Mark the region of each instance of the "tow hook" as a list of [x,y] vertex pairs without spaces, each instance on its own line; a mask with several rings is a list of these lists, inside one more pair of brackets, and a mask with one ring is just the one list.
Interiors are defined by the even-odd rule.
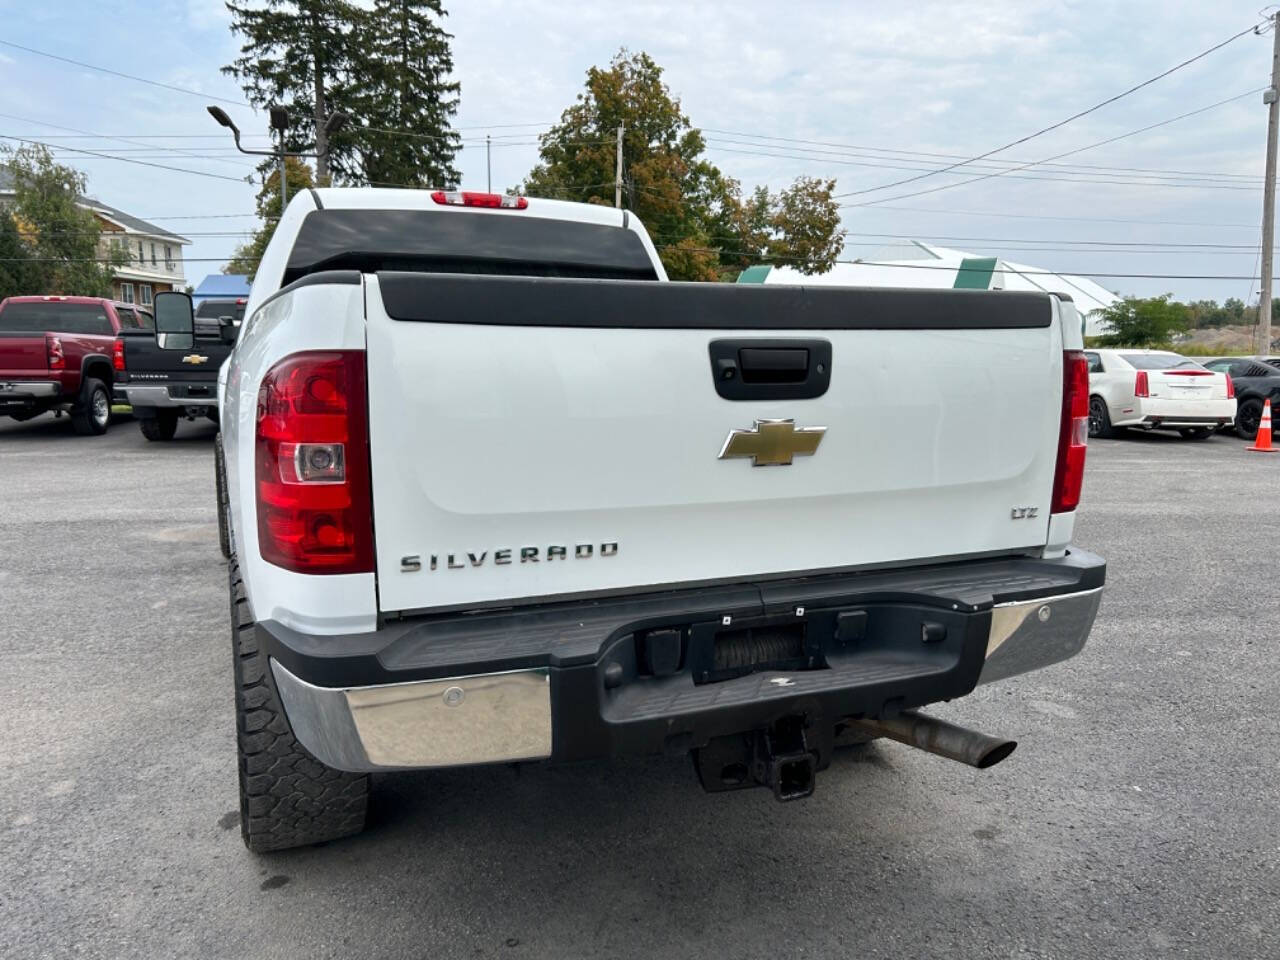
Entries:
[[706,746],[694,751],[694,765],[702,786],[710,793],[762,785],[768,787],[780,803],[801,799],[813,795],[818,767],[818,755],[810,749],[806,739],[804,717],[785,717],[766,730],[715,739]]

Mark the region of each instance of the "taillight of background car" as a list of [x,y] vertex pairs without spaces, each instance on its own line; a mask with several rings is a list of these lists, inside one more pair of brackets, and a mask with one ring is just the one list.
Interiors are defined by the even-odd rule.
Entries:
[[65,357],[62,345],[59,338],[51,336],[47,338],[47,365],[50,370],[60,370],[65,369]]

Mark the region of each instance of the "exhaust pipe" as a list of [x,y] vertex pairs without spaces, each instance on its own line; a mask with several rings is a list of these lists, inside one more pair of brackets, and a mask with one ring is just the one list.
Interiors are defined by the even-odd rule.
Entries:
[[852,725],[869,734],[886,737],[916,748],[981,769],[986,769],[1006,759],[1017,746],[1016,741],[992,737],[908,709],[886,719],[859,719],[850,721]]

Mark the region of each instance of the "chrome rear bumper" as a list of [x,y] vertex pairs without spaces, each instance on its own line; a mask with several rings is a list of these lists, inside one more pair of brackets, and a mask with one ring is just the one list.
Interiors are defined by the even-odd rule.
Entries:
[[167,386],[122,384],[116,384],[116,393],[127,395],[127,402],[136,407],[178,408],[215,406],[217,402],[216,396],[205,396],[173,398]]
[[1082,649],[1090,632],[1101,602],[1103,587],[1080,592],[1013,603],[998,604],[993,609],[985,662],[978,683],[983,684],[1039,669],[1070,658]]
[[[335,688],[316,686],[297,677],[275,659],[271,660],[273,675],[295,737],[319,760],[334,768],[353,772],[442,767],[551,758],[553,743],[553,708],[550,671],[546,668],[514,670],[430,680]],[[1099,608],[1102,587],[1084,591],[996,605],[992,610],[984,663],[977,683],[991,682],[1067,660],[1083,648]],[[572,713],[572,704],[555,704],[562,717]]]
[[425,681],[350,688],[322,688],[304,682],[274,660],[270,662],[287,716],[298,740],[315,756],[330,767],[350,771],[367,771],[403,768],[429,768],[550,758],[552,729],[549,671],[543,668]]
[[19,401],[33,399],[46,399],[58,397],[61,387],[58,381],[20,381],[0,380],[0,401]]

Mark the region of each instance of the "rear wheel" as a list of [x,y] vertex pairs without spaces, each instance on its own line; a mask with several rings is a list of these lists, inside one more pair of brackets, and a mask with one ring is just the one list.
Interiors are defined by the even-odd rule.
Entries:
[[85,379],[81,393],[81,398],[72,411],[70,417],[75,432],[80,435],[100,435],[105,433],[109,424],[111,412],[111,403],[110,394],[105,384],[100,380],[91,377]]
[[1090,438],[1099,438],[1104,439],[1112,437],[1114,432],[1112,428],[1106,403],[1101,397],[1095,395],[1090,398],[1089,408],[1088,433]]
[[162,409],[157,411],[155,416],[144,418],[139,420],[140,429],[144,437],[150,441],[167,441],[172,440],[176,432],[178,420],[177,411]]
[[242,841],[253,852],[266,852],[328,841],[361,832],[365,825],[370,777],[331,769],[312,757],[292,735],[266,655],[260,649],[236,559],[232,557],[229,568]]
[[1247,440],[1255,440],[1260,426],[1263,405],[1262,401],[1256,398],[1251,398],[1239,404],[1236,419],[1236,427],[1238,435]]
[[1214,428],[1208,427],[1197,427],[1195,428],[1187,428],[1180,430],[1180,434],[1184,439],[1195,440],[1205,440],[1212,436],[1214,432]]

